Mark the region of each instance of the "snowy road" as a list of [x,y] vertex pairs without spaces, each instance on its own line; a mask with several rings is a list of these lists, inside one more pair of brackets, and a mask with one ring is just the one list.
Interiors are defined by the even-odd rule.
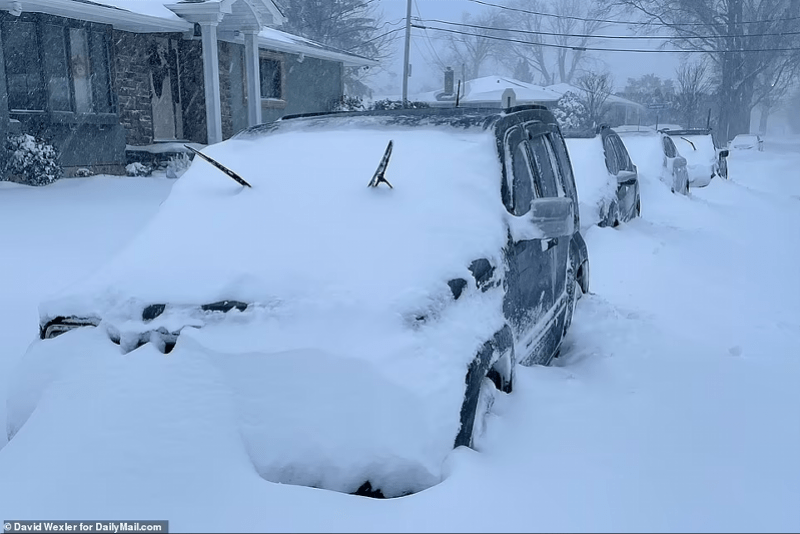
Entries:
[[[674,195],[640,161],[643,217],[616,229],[592,227],[586,235],[591,261],[592,293],[580,300],[563,355],[552,368],[518,368],[516,393],[500,399],[479,453],[460,449],[449,458],[449,477],[437,486],[407,498],[379,501],[301,487],[275,485],[257,478],[223,420],[212,420],[216,433],[192,424],[131,441],[126,454],[97,460],[104,437],[95,428],[106,404],[128,412],[141,403],[169,403],[170,366],[156,354],[143,353],[141,367],[107,366],[97,372],[110,380],[94,386],[91,379],[62,386],[62,398],[72,400],[50,409],[54,425],[29,431],[28,448],[0,442],[0,518],[167,518],[173,530],[354,531],[800,531],[800,174],[800,141],[767,142],[765,153],[735,154],[729,161],[731,181],[716,180],[687,198]],[[0,183],[0,248],[4,262],[0,285],[0,376],[4,378],[36,334],[38,301],[95,268],[124,244],[158,207],[173,183],[162,179],[65,180],[41,191]],[[147,382],[147,369],[162,371],[164,380],[124,396],[114,386],[119,373],[132,372]],[[169,426],[169,410],[153,412],[153,420]],[[80,432],[96,433],[97,441],[75,444]],[[186,398],[201,402],[197,392],[185,391]]]

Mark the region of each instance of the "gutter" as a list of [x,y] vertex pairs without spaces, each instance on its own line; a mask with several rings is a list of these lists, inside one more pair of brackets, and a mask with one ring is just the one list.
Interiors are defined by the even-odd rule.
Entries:
[[0,10],[5,10],[17,15],[23,12],[32,12],[49,14],[69,18],[111,25],[115,29],[140,33],[171,32],[189,32],[193,31],[193,25],[186,21],[144,15],[109,6],[73,2],[72,0],[0,0]]

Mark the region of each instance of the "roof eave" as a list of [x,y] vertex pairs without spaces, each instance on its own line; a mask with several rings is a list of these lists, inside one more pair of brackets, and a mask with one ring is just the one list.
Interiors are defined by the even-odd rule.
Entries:
[[44,13],[79,20],[111,25],[115,29],[140,33],[173,32],[187,32],[193,29],[192,24],[186,21],[174,19],[169,19],[136,13],[114,7],[74,2],[70,0],[0,0],[0,10]]

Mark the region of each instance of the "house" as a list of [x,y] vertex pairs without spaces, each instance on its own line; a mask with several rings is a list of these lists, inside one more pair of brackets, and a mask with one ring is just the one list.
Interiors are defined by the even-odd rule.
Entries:
[[[615,95],[609,94],[606,100],[606,105],[608,106],[607,121],[611,126],[627,125],[638,124],[645,110],[644,106],[636,102]],[[562,96],[568,92],[572,92],[579,96],[586,92],[582,89],[566,83],[560,83],[546,87]]]
[[44,138],[59,148],[66,176],[85,166],[95,173],[123,173],[126,162],[146,154],[167,153],[186,143],[209,144],[220,142],[246,127],[273,120],[287,114],[330,110],[343,97],[343,68],[373,66],[374,61],[280,31],[285,17],[273,0],[0,0],[0,140],[12,129]]
[[[553,106],[562,95],[540,86],[520,81],[509,77],[492,75],[466,81],[460,90],[459,106],[468,107],[491,107],[495,108],[508,107],[508,101],[502,97],[509,88],[513,91],[514,105],[537,104]],[[410,100],[424,102],[434,107],[450,107],[455,105],[456,93],[459,89],[457,85],[452,87],[452,80],[446,71],[445,76],[445,87],[441,90],[426,92],[409,97]]]

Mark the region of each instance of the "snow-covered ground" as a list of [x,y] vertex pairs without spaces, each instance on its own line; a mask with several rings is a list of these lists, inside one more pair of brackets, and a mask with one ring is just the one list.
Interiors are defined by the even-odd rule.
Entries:
[[[275,485],[259,477],[230,418],[230,407],[218,384],[207,382],[202,360],[185,365],[146,346],[126,358],[104,359],[85,354],[91,373],[57,384],[39,406],[40,414],[7,445],[0,431],[0,518],[117,519],[169,519],[173,531],[797,531],[800,527],[800,215],[800,139],[766,140],[765,152],[737,153],[729,159],[730,181],[715,180],[687,197],[672,194],[649,170],[657,167],[634,159],[640,171],[643,216],[615,229],[590,226],[586,235],[591,260],[592,294],[580,299],[561,357],[552,368],[518,368],[515,393],[499,397],[479,453],[461,448],[448,457],[443,483],[409,497],[382,501],[299,486]],[[0,242],[4,270],[0,280],[0,378],[6,377],[37,332],[37,302],[94,270],[123,246],[156,210],[174,182],[163,179],[93,178],[66,180],[40,190],[0,183]]]

